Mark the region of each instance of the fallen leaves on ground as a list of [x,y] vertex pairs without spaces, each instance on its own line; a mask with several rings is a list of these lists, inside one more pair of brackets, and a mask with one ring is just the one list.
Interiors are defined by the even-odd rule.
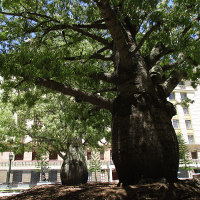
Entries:
[[1,197],[0,200],[143,200],[147,199],[160,200],[164,199],[173,200],[183,200],[187,199],[196,200],[200,200],[200,185],[199,181],[191,180],[187,180],[181,181],[172,184],[166,183],[158,183],[135,185],[131,186],[119,187],[115,184],[105,183],[90,183],[78,186],[74,186],[52,185],[44,185],[36,186],[30,189],[26,190],[22,193],[17,195],[6,197]]

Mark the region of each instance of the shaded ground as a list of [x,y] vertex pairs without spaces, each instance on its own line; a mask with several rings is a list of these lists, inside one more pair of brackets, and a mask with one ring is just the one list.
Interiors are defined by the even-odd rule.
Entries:
[[159,200],[166,199],[171,200],[175,199],[176,200],[183,200],[187,199],[196,200],[200,200],[200,185],[199,181],[180,181],[177,183],[172,184],[160,183],[146,184],[131,186],[122,187],[118,187],[114,184],[99,183],[93,184],[87,184],[79,186],[74,186],[50,185],[46,185],[36,186],[23,192],[23,193],[14,196],[6,197],[0,197],[0,200],[138,200],[136,199],[143,200],[148,199]]

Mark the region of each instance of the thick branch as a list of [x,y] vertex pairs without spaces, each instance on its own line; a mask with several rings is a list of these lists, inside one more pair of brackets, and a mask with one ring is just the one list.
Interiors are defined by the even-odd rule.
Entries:
[[160,26],[159,23],[155,25],[150,28],[146,33],[143,38],[142,38],[134,51],[134,53],[138,51],[142,46],[147,39],[148,39],[152,32],[153,32]]
[[156,62],[160,60],[160,58],[167,54],[174,52],[174,50],[166,48],[161,42],[158,42],[151,51],[150,55],[148,59],[150,61],[150,65],[153,66],[157,63]]
[[176,62],[177,63],[173,63],[166,65],[161,66],[163,71],[167,71],[172,69],[176,67],[178,63]]
[[94,28],[99,29],[107,29],[107,28],[106,24],[83,24],[85,25],[81,24],[76,24],[78,25],[72,25],[78,28],[83,28],[90,29]]
[[60,145],[60,149],[59,150],[55,144],[54,146],[54,142],[57,143],[57,140],[53,138],[49,138],[42,136],[37,136],[39,135],[35,136],[35,135],[30,133],[29,131],[28,134],[28,135],[33,139],[40,142],[45,143],[43,142],[48,143],[49,147],[53,147],[57,153],[58,153],[61,158],[64,158],[63,154],[60,152],[64,152],[65,150],[64,146],[62,144],[58,144]]
[[182,73],[174,70],[175,71],[172,71],[169,77],[162,85],[166,95],[167,98],[170,94],[182,79],[184,78],[185,74]]
[[[0,13],[7,15],[16,16],[21,16],[21,17],[35,21],[39,23],[34,27],[33,28],[26,31],[26,33],[37,32],[37,28],[48,21],[43,22],[39,22],[39,20],[35,18],[31,17],[32,16],[36,16],[44,18],[56,23],[58,23],[57,24],[51,27],[45,29],[45,34],[53,30],[59,30],[64,29],[66,28],[71,29],[82,34],[83,35],[91,38],[107,46],[110,46],[110,49],[112,49],[112,45],[110,45],[109,41],[108,41],[105,39],[96,35],[90,33],[81,29],[82,28],[93,28],[106,29],[106,25],[104,24],[100,24],[96,23],[88,25],[79,25],[81,24],[74,25],[64,24],[60,24],[60,21],[49,16],[37,13],[26,12],[16,13],[11,13],[3,12],[1,11]],[[27,15],[29,16],[26,16]]]
[[[111,57],[106,57],[100,54],[94,54],[88,58],[85,59],[98,59],[105,61],[111,61],[114,59]],[[74,57],[64,57],[64,60],[68,60],[72,61],[76,60],[80,60],[84,59],[82,56],[76,56]]]
[[22,17],[26,19],[29,19],[34,21],[39,22],[39,20],[35,18],[29,16],[29,17],[24,15],[23,11],[22,13],[11,13],[0,11],[0,13],[5,15],[12,16],[17,16]]
[[186,55],[186,59],[190,62],[192,63],[192,65],[196,66],[200,65],[193,59],[192,58],[192,57],[188,55],[187,57]]
[[37,13],[25,12],[15,13],[11,13],[0,11],[1,14],[13,16],[20,16],[27,19],[33,20],[38,22],[39,20],[35,18],[31,17],[31,15],[34,16],[40,17],[51,20],[52,21],[59,23],[59,22],[58,20],[46,15]]
[[91,74],[90,77],[94,79],[102,80],[106,82],[116,84],[118,80],[118,77],[116,73],[99,73],[95,74]]
[[55,91],[60,92],[63,94],[68,95],[75,97],[81,101],[87,102],[105,109],[107,109],[111,111],[111,105],[112,105],[111,101],[107,99],[97,95],[89,94],[85,92],[79,90],[75,88],[73,88],[52,80],[39,78],[35,83],[38,85],[45,87],[49,89],[51,89]]
[[114,11],[111,7],[108,0],[94,0],[97,4],[101,12],[102,16],[105,20],[107,26],[110,32],[118,51],[119,51],[122,66],[126,68],[130,68],[132,65],[132,60],[130,55],[131,51],[133,48],[132,46],[136,44],[133,44],[133,40],[131,34],[128,30],[124,30],[124,28],[118,19],[115,12]]
[[75,31],[82,34],[83,35],[91,38],[105,45],[110,47],[111,50],[112,48],[112,46],[109,41],[103,38],[96,35],[90,33],[81,29],[74,25],[64,24],[57,24],[59,25],[55,25],[46,29],[46,30],[44,31],[49,32],[53,30],[58,30],[67,29],[67,28]]

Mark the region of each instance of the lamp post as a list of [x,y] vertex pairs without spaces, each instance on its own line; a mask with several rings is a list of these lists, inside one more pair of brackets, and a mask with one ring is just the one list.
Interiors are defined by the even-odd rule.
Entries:
[[6,182],[7,184],[8,189],[10,185],[10,179],[11,167],[11,163],[13,158],[13,154],[11,153],[9,153],[9,169],[7,173],[7,180]]

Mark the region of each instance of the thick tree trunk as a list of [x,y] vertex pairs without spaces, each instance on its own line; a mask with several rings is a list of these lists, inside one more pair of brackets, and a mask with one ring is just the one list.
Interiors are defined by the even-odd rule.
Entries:
[[118,173],[120,182],[127,184],[133,184],[137,183],[142,179],[152,179],[154,180],[162,178],[166,178],[168,182],[173,182],[177,180],[178,163],[179,159],[178,154],[178,144],[176,135],[171,122],[173,105],[166,101],[165,103],[157,101],[146,94],[135,94],[124,99],[120,95],[115,101],[115,105],[112,122],[112,155],[115,166]]
[[61,168],[61,180],[63,185],[74,185],[83,184],[87,182],[88,176],[88,172],[87,165],[83,148],[80,143],[79,145],[73,145],[75,146],[70,145],[68,151],[67,153],[66,151],[66,155]]

